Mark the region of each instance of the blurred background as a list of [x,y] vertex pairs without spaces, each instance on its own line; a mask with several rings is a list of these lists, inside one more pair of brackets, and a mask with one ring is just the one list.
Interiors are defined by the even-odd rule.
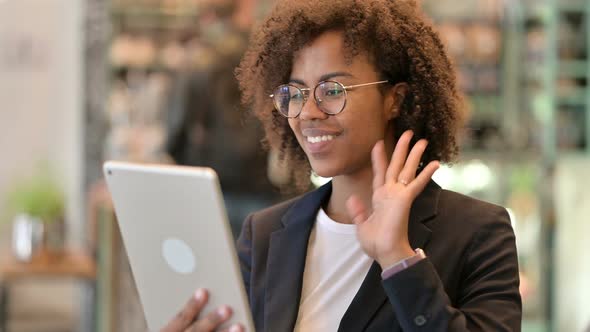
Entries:
[[[237,233],[245,214],[287,197],[272,186],[288,181],[274,152],[266,153],[259,148],[261,130],[257,123],[237,110],[239,94],[232,73],[246,47],[249,30],[272,7],[273,0],[0,0],[0,331],[146,331],[145,322],[101,172],[102,161],[109,159],[213,166],[219,173],[233,230]],[[461,87],[469,102],[469,121],[463,134],[459,162],[439,169],[434,178],[442,186],[507,207],[517,236],[524,312],[523,331],[590,331],[590,224],[586,219],[590,213],[590,176],[590,0],[424,0],[420,3],[440,32],[457,67]]]

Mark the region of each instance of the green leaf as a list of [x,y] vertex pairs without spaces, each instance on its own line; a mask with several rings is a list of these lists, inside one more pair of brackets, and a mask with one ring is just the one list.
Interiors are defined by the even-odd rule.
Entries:
[[24,213],[41,219],[45,222],[52,222],[63,217],[65,209],[65,199],[63,191],[47,167],[41,167],[39,171],[29,178],[21,180],[15,184],[8,194],[8,208],[12,216],[20,213]]

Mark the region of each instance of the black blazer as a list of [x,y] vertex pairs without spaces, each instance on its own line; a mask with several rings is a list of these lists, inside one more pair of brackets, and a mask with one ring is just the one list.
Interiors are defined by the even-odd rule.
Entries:
[[[415,201],[411,209],[409,227],[410,246],[423,248],[428,258],[384,281],[380,278],[381,268],[374,262],[355,297],[342,318],[338,331],[520,331],[521,319],[518,267],[514,233],[506,209],[442,189],[432,180]],[[318,209],[329,198],[332,188],[330,183],[315,191],[250,215],[245,221],[238,242],[238,252],[244,281],[257,331],[283,332],[293,330],[297,318],[308,242]]]

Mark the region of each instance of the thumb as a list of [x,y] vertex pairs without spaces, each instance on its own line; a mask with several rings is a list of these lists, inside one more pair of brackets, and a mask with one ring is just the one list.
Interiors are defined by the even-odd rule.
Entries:
[[367,210],[365,204],[361,201],[359,197],[355,195],[352,195],[347,199],[346,204],[347,212],[349,216],[353,221],[357,225],[364,223],[368,218],[367,214]]

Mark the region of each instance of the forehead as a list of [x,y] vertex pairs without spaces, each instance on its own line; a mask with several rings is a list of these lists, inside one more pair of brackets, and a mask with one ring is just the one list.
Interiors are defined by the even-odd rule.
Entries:
[[294,54],[291,78],[295,78],[304,80],[314,80],[321,76],[331,72],[348,72],[356,77],[373,76],[376,72],[375,67],[369,59],[368,53],[363,50],[359,50],[356,55],[351,56],[353,50],[348,50],[345,45],[344,38],[344,34],[340,31],[328,31],[323,33],[309,43]]
[[341,58],[345,58],[344,49],[344,34],[340,31],[332,30],[323,33],[304,46],[298,51],[294,55],[295,62],[300,61],[306,58],[320,58],[326,55],[333,57],[333,60],[337,61]]

